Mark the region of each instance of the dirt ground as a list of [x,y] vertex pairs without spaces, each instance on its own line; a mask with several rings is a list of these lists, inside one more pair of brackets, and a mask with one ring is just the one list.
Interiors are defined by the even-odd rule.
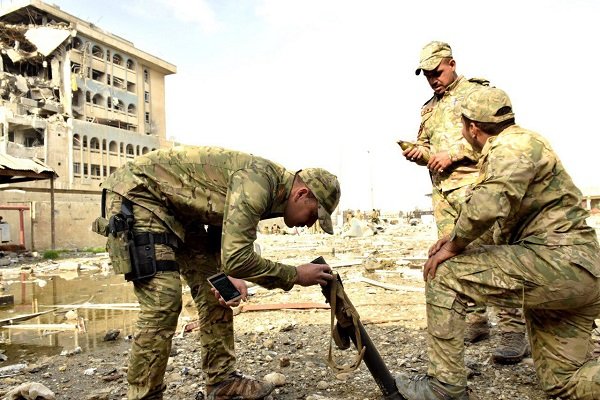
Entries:
[[[347,293],[359,312],[366,330],[391,372],[425,373],[427,366],[426,341],[426,324],[423,285],[420,269],[428,247],[433,241],[433,228],[424,225],[410,226],[389,226],[374,236],[352,237],[301,234],[297,235],[262,235],[259,240],[263,256],[297,265],[322,255],[341,276]],[[305,399],[310,400],[329,399],[369,400],[382,398],[380,391],[364,363],[356,372],[336,374],[326,365],[330,333],[330,310],[316,308],[303,310],[254,311],[243,310],[235,317],[236,347],[239,371],[260,378],[272,373],[281,373],[285,381],[272,393],[275,400]],[[126,397],[126,370],[130,339],[120,337],[101,348],[69,356],[59,355],[48,357],[0,362],[0,368],[15,362],[26,362],[28,366],[17,374],[0,379],[0,396],[23,382],[38,382],[53,391],[58,399],[122,399]],[[494,365],[490,354],[500,338],[493,326],[492,338],[466,347],[466,360],[472,372],[468,383],[480,399],[508,399],[539,400],[549,398],[540,390],[530,358],[514,366]],[[177,333],[173,343],[173,350],[165,380],[167,384],[165,399],[194,399],[204,388],[196,331]],[[286,292],[255,287],[247,305],[290,303],[324,303],[324,298],[319,289],[298,287]],[[195,311],[188,300],[182,315],[182,323],[194,319]],[[352,361],[353,349],[333,353],[344,362]],[[387,289],[375,285],[373,281],[394,286]]]

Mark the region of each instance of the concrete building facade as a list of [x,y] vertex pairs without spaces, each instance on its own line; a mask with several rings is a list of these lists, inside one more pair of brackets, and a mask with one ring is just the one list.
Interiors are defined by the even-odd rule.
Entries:
[[[156,149],[173,145],[166,138],[165,103],[165,76],[176,73],[174,65],[136,48],[133,43],[67,13],[55,6],[37,0],[3,3],[0,14],[0,152],[22,158],[37,158],[55,171],[58,176],[54,183],[55,200],[56,248],[82,248],[103,245],[103,239],[90,230],[91,221],[98,215],[100,207],[100,182],[118,167],[137,156]],[[31,182],[0,187],[0,204],[23,204],[31,206],[27,229],[30,233],[26,248],[40,250],[51,248],[49,190],[47,182]],[[14,228],[17,216],[6,213],[2,217]]]

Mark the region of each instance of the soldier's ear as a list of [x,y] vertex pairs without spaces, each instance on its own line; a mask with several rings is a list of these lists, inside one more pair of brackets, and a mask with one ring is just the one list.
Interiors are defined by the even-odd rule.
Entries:
[[305,197],[307,192],[310,192],[308,188],[304,187],[295,187],[297,188],[293,189],[291,194],[290,197],[292,200],[297,201],[302,198]]

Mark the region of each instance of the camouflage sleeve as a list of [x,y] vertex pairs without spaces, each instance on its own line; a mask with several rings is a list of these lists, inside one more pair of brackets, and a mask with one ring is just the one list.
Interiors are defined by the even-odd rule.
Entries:
[[470,197],[463,206],[456,222],[451,238],[453,239],[457,237],[467,242],[471,242],[481,236],[498,220],[508,220],[516,213],[529,186],[535,175],[535,170],[532,160],[522,153],[516,154],[507,146],[499,146],[488,154],[484,169],[481,174],[478,183],[474,186]]
[[478,159],[478,153],[473,150],[472,146],[469,145],[464,138],[457,142],[448,149],[448,154],[453,162],[455,162],[464,159],[468,159],[476,163]]
[[[416,144],[423,154],[425,159],[428,159],[431,153],[431,134],[430,130],[427,126],[427,121],[431,114],[426,115],[422,115],[421,122],[417,136]],[[427,165],[427,162],[423,161],[418,161],[417,164],[422,165]]]
[[295,267],[267,260],[255,253],[253,244],[256,239],[257,226],[262,215],[270,208],[273,184],[270,178],[259,171],[245,170],[238,170],[230,178],[224,213],[222,243],[222,263],[224,272],[234,277],[254,282],[266,288],[281,288],[287,291],[293,287],[297,275]]

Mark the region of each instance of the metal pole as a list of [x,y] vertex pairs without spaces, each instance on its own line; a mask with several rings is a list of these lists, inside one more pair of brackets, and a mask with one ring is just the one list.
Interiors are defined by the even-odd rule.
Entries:
[[52,176],[50,182],[51,187],[51,191],[50,195],[51,195],[50,201],[51,209],[50,219],[51,229],[51,249],[55,251],[55,215],[54,188],[54,176]]

